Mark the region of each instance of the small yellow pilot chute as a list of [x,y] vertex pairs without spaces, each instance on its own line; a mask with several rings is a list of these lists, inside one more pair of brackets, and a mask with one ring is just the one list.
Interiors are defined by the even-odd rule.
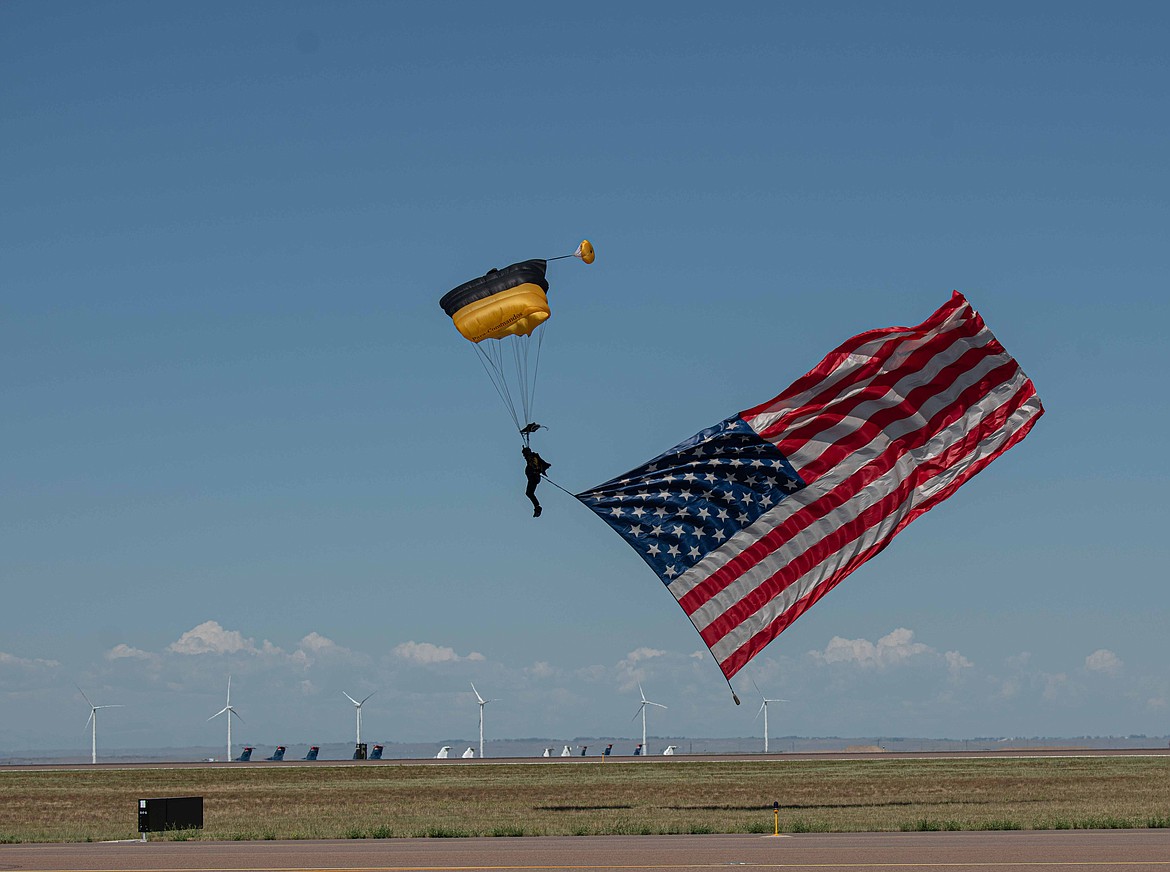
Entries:
[[[585,239],[573,254],[545,260],[536,259],[519,262],[501,269],[493,269],[484,275],[460,285],[442,296],[440,304],[462,336],[473,344],[487,373],[527,445],[529,436],[537,427],[531,419],[543,332],[537,330],[550,316],[548,297],[549,286],[545,276],[548,261],[576,257],[590,265],[595,259],[593,245]],[[535,354],[530,353],[535,343]]]

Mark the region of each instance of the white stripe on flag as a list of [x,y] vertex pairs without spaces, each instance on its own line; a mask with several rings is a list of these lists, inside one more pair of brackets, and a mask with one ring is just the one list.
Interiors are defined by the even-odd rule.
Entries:
[[[995,438],[980,443],[961,461],[945,469],[910,492],[902,503],[882,517],[879,523],[866,529],[859,537],[828,554],[820,563],[798,578],[710,647],[717,660],[721,662],[793,605],[828,580],[839,581],[838,573],[860,554],[889,539],[915,506],[924,502],[949,485],[978,459],[994,454],[1021,427],[1034,417],[1036,408],[1023,408],[1014,413],[1006,427],[998,432]],[[881,498],[896,491],[898,485],[914,470],[912,465],[909,469],[896,469],[866,488],[864,502],[855,500],[815,524],[820,535],[799,536],[800,542],[787,543],[693,615],[692,621],[700,632],[726,610],[726,605],[715,614],[710,606],[717,600],[738,602],[787,565],[799,554],[811,549],[826,536],[839,529]],[[928,458],[943,450],[943,445],[935,445]],[[947,436],[963,437],[961,432],[950,431]],[[727,596],[733,587],[737,593]]]

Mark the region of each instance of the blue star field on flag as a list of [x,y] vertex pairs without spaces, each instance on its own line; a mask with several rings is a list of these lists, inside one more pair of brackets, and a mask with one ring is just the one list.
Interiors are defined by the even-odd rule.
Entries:
[[764,440],[738,415],[704,430],[643,465],[576,497],[601,517],[633,547],[667,585],[718,546],[806,484],[777,447]]

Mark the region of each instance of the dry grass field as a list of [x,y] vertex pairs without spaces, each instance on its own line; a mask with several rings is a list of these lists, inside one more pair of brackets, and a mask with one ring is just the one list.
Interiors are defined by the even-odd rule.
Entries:
[[0,842],[109,840],[136,838],[138,798],[199,795],[205,798],[205,829],[154,835],[150,838],[226,840],[772,832],[772,802],[780,802],[782,832],[1170,827],[1170,757],[687,762],[615,762],[572,765],[368,766],[249,767],[177,769],[0,771]]

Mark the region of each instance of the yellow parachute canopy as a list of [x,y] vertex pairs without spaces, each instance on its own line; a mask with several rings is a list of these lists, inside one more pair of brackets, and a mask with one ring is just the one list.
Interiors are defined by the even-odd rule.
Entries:
[[[440,305],[463,337],[472,343],[493,385],[525,440],[525,445],[532,426],[532,412],[543,331],[532,335],[551,315],[548,299],[549,286],[545,276],[548,260],[532,259],[490,271],[447,292],[440,300]],[[586,263],[593,263],[595,256],[593,246],[585,239],[571,257],[577,257]]]
[[502,339],[507,336],[528,335],[551,315],[547,296],[548,284],[545,278],[546,260],[529,260],[497,270],[491,270],[486,275],[463,284],[444,295],[440,302],[458,330],[469,341],[478,343],[486,339]]

